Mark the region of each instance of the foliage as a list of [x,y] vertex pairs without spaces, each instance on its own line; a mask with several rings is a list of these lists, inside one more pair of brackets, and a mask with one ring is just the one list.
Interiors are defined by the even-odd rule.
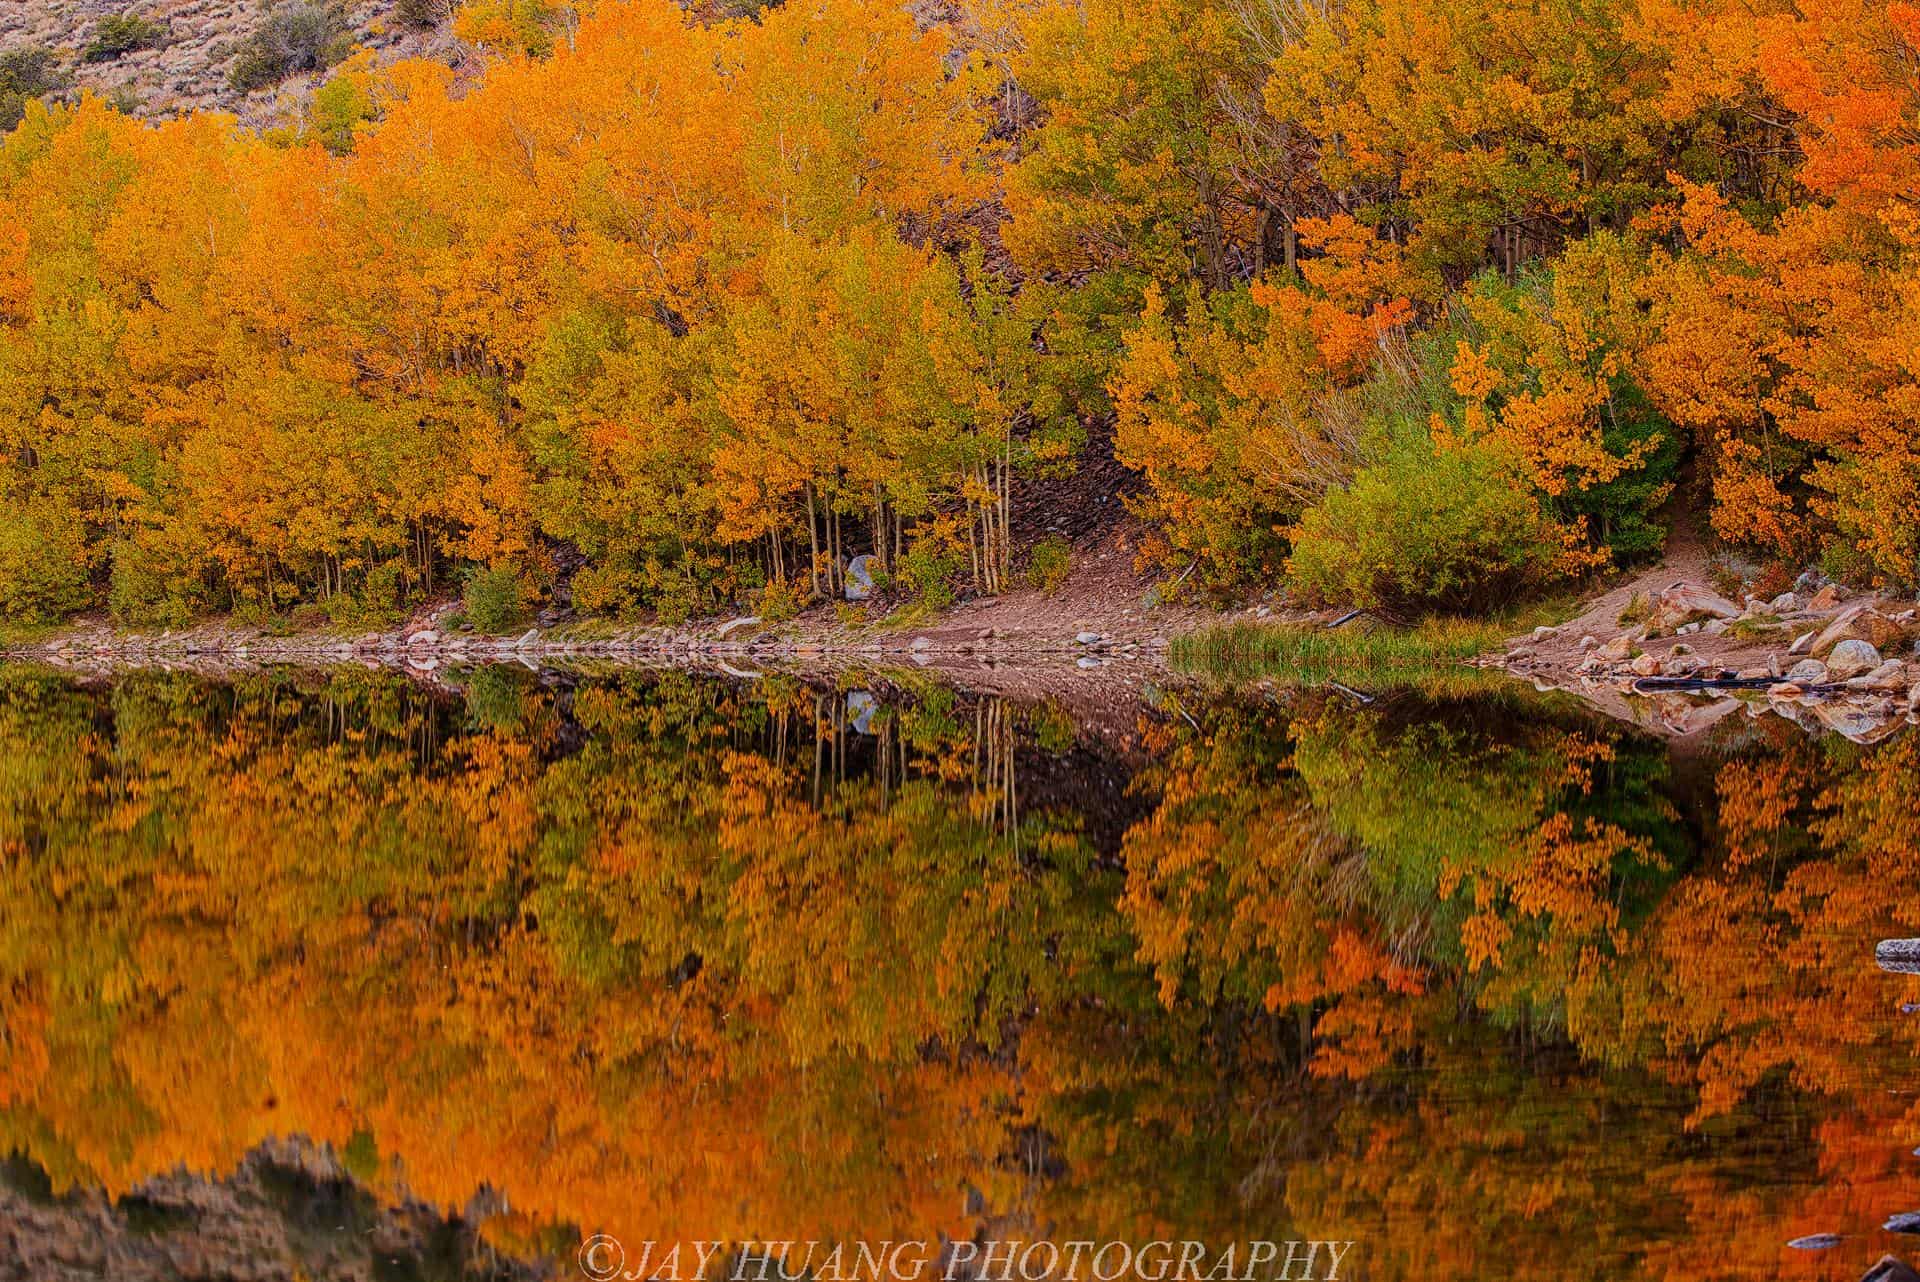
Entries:
[[127,52],[155,46],[163,40],[166,33],[163,27],[141,15],[129,11],[104,15],[95,25],[93,35],[81,50],[81,60],[91,63],[112,60]]
[[237,47],[227,74],[232,87],[245,93],[273,85],[293,74],[318,71],[344,58],[350,45],[345,19],[333,0],[276,0],[268,6],[259,24]]
[[1027,577],[1029,585],[1049,596],[1055,594],[1064,583],[1072,567],[1072,546],[1063,536],[1049,535],[1036,542],[1028,552]]
[[524,624],[527,613],[527,593],[519,573],[511,567],[487,567],[476,570],[468,579],[462,596],[466,615],[477,631],[488,636],[503,634]]
[[62,87],[65,82],[54,51],[41,46],[20,46],[0,51],[0,134],[13,129],[23,119],[27,103]]
[[1289,569],[1294,582],[1309,598],[1340,605],[1402,613],[1430,609],[1477,611],[1495,608],[1567,575],[1582,564],[1576,536],[1545,513],[1512,458],[1489,444],[1463,444],[1424,450],[1402,446],[1381,463],[1362,468],[1350,486],[1329,493],[1322,503],[1304,513],[1294,535]]

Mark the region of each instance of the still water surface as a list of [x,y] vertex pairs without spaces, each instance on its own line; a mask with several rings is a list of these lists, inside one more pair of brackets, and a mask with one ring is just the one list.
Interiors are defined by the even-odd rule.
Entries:
[[[1880,1225],[1920,1206],[1920,980],[1876,967],[1876,940],[1920,934],[1920,735],[1867,748],[1737,716],[1684,758],[1630,729],[1516,691],[1469,697],[1158,693],[1117,705],[976,698],[919,678],[729,684],[661,673],[567,678],[488,668],[452,698],[389,674],[140,675],[89,688],[36,672],[0,672],[0,1155],[0,1271],[22,1276],[574,1277],[584,1235],[642,1241],[957,1238],[1355,1240],[1340,1276],[1362,1279],[1858,1278],[1882,1253],[1920,1246]],[[1786,1245],[1815,1233],[1840,1236],[1824,1251]]]

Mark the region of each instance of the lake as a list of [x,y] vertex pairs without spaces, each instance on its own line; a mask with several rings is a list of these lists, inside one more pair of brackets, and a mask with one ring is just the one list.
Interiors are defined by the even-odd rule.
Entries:
[[1680,754],[1642,731],[1514,684],[1373,693],[1139,684],[1103,698],[973,696],[918,671],[733,682],[664,672],[566,673],[483,667],[434,687],[388,672],[142,673],[85,683],[42,670],[0,670],[0,1273],[31,1277],[581,1278],[614,1258],[581,1247],[613,1241],[628,1272],[691,1278],[693,1244],[814,1243],[817,1279],[834,1244],[1026,1242],[1350,1242],[1337,1276],[1358,1279],[1858,1279],[1881,1255],[1920,1247],[1882,1224],[1920,1208],[1920,980],[1875,965],[1878,940],[1920,935],[1920,740],[1910,730],[1874,747],[1814,736],[1778,717],[1729,716]]

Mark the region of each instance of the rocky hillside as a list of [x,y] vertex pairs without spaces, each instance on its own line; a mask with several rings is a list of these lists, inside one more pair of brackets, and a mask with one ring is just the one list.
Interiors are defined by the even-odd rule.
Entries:
[[[68,96],[89,90],[111,98],[130,111],[157,118],[210,108],[233,112],[249,123],[266,124],[285,117],[324,77],[323,71],[295,66],[290,75],[247,91],[235,86],[236,64],[266,28],[271,6],[257,0],[0,0],[0,55],[24,56],[42,50],[51,52],[50,79],[60,85],[55,94]],[[464,51],[448,30],[444,5],[409,7],[401,0],[351,0],[334,10],[336,54],[348,44],[371,50],[380,63],[413,56],[457,61]],[[411,24],[402,16],[410,10],[430,25]],[[321,8],[288,2],[285,8]]]

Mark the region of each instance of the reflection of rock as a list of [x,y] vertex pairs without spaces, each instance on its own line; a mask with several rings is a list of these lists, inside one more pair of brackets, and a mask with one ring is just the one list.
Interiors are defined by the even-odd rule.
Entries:
[[1796,1238],[1786,1244],[1791,1248],[1801,1250],[1826,1250],[1838,1245],[1844,1240],[1839,1234],[1821,1233]]
[[1877,964],[1881,969],[1896,973],[1920,974],[1920,938],[1884,939],[1876,945],[1875,958]]
[[874,694],[863,690],[849,691],[846,697],[846,714],[849,726],[856,732],[862,734],[871,734],[870,726],[878,706]]
[[[1885,1221],[1883,1229],[1888,1232],[1908,1234],[1920,1234],[1920,1212],[1907,1212],[1894,1214]],[[1920,941],[1901,941],[1905,942],[1920,942]]]

